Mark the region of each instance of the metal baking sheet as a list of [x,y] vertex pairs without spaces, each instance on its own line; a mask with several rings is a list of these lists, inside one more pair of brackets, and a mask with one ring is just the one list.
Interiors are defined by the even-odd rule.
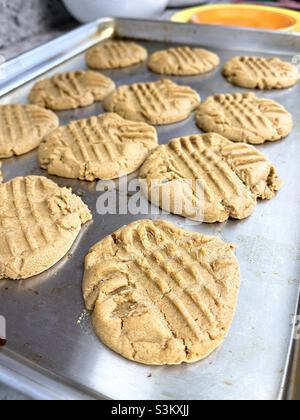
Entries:
[[[8,345],[0,351],[0,379],[37,398],[175,399],[265,400],[283,398],[289,379],[290,355],[295,353],[294,332],[294,320],[299,289],[300,267],[300,232],[298,225],[300,214],[300,141],[300,98],[299,85],[290,89],[257,94],[279,101],[294,115],[295,126],[293,133],[284,141],[264,145],[259,148],[276,164],[285,184],[279,195],[270,202],[260,202],[253,216],[246,220],[212,225],[191,225],[181,218],[169,215],[163,217],[183,227],[207,234],[219,235],[225,240],[235,243],[242,270],[242,282],[239,303],[233,326],[225,343],[210,357],[199,363],[177,367],[147,367],[130,362],[115,354],[99,342],[92,329],[89,314],[85,312],[81,291],[84,257],[91,246],[123,225],[148,216],[114,215],[101,216],[97,214],[96,205],[100,193],[96,191],[96,184],[50,177],[61,186],[69,186],[83,198],[93,212],[94,221],[85,226],[79,239],[69,254],[57,265],[45,273],[24,282],[0,281],[0,314],[6,316]],[[25,102],[35,76],[47,77],[58,72],[86,68],[83,52],[92,45],[115,34],[122,37],[138,39],[150,52],[181,43],[209,47],[220,55],[222,62],[236,54],[255,53],[262,55],[274,54],[289,61],[299,59],[300,39],[299,35],[217,27],[174,24],[164,22],[106,19],[85,26],[62,38],[29,53],[4,66],[0,83],[1,103]],[[193,86],[204,98],[214,93],[242,91],[225,82],[218,70],[213,73],[199,77],[173,78],[176,82]],[[3,160],[3,168],[6,181],[20,175],[47,175],[38,165],[35,151],[23,157]],[[105,72],[119,85],[140,81],[158,80],[160,76],[150,73],[144,64],[126,70]],[[185,122],[158,128],[160,144],[174,137],[199,133],[192,116]],[[59,113],[61,124],[103,112],[101,103],[82,110]]]

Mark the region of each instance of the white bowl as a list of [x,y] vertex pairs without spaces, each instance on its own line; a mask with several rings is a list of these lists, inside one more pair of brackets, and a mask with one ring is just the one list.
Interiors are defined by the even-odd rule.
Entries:
[[84,23],[92,21],[102,17],[124,17],[141,18],[139,17],[150,18],[159,15],[164,11],[168,3],[168,0],[63,0],[63,2],[70,13],[78,20]]

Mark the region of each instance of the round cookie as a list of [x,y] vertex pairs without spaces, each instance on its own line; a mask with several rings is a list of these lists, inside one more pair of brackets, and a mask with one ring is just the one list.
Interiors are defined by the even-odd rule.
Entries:
[[269,58],[246,56],[234,57],[227,62],[223,70],[223,75],[232,84],[245,88],[266,90],[287,88],[295,85],[300,79],[300,73],[296,66],[293,65],[278,58]]
[[185,47],[180,47],[178,48],[173,48],[166,50],[156,52],[151,55],[149,61],[149,68],[154,72],[159,74],[175,76],[187,76],[200,75],[212,71],[219,65],[220,61],[219,57],[215,54],[205,49]]
[[143,123],[138,123],[126,120],[115,114],[108,113],[98,116],[94,116],[88,119],[71,122],[68,126],[61,127],[45,138],[39,149],[39,160],[42,168],[47,169],[49,174],[69,178],[91,181],[98,179],[114,179],[134,172],[141,166],[149,154],[157,145],[158,140],[156,131],[153,127]]
[[172,365],[195,362],[205,358],[217,348],[226,338],[235,313],[240,284],[240,271],[238,262],[234,254],[234,247],[217,238],[186,231],[164,221],[141,220],[121,229],[100,242],[92,248],[86,258],[83,291],[87,308],[92,311],[93,326],[100,339],[109,347],[126,358],[141,363],[151,365]]
[[214,132],[224,136],[232,141],[243,142],[257,145],[265,143],[267,141],[277,141],[289,135],[293,127],[293,122],[291,114],[280,104],[270,99],[265,99],[259,98],[253,93],[222,94],[214,96],[208,98],[200,105],[196,114],[196,121],[199,128],[208,133]]
[[115,69],[124,68],[139,64],[147,60],[148,55],[147,50],[141,46],[137,44],[132,42],[114,41],[107,41],[109,42],[102,43],[92,48],[87,52],[86,56],[86,60],[89,67],[93,69],[102,70],[108,70]]
[[206,134],[174,139],[167,145],[160,145],[149,157],[145,162],[140,171],[140,177],[141,187],[148,199],[156,205],[168,212],[206,223],[223,222],[229,218],[244,219],[251,215],[257,205],[257,198],[266,199],[271,199],[280,188],[282,184],[276,173],[276,169],[268,159],[254,147],[243,143],[233,143],[217,134]]
[[130,120],[144,122],[154,125],[161,125],[175,123],[184,120],[190,116],[193,111],[197,108],[200,103],[200,98],[197,92],[189,87],[179,85],[169,80],[160,80],[156,82],[142,83],[122,86],[115,90],[112,94],[108,96],[104,102],[105,109],[110,112],[115,112],[125,118]]
[[0,185],[0,194],[2,198],[0,204],[0,279],[8,278],[13,280],[25,279],[41,273],[53,266],[67,254],[81,230],[81,226],[92,219],[90,211],[80,198],[75,195],[67,188],[61,188],[51,181],[43,177],[29,176],[16,178],[9,182]]
[[90,71],[77,71],[58,74],[51,78],[37,82],[34,86],[29,96],[30,102],[43,107],[58,111],[76,109],[82,107],[86,107],[91,105],[98,101],[101,101],[115,89],[115,85],[113,81],[104,75]]
[[20,105],[15,104],[11,105],[0,105],[0,158],[8,158],[17,155],[17,156],[25,154],[33,150],[38,147],[44,136],[48,134],[53,130],[59,126],[59,121],[57,116],[52,112],[33,105]]

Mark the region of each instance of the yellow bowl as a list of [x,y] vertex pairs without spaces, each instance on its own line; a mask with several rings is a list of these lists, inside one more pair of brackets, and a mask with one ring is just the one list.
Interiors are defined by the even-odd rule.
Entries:
[[297,22],[295,18],[274,11],[258,10],[249,10],[245,14],[244,8],[240,7],[233,10],[221,8],[217,10],[209,10],[197,12],[193,15],[191,20],[193,23],[204,24],[214,24],[230,26],[248,27],[262,29],[292,31],[295,29]]
[[216,24],[236,26],[252,27],[262,29],[269,29],[285,31],[300,31],[300,13],[290,10],[265,6],[247,5],[223,4],[221,5],[214,5],[198,7],[187,9],[175,14],[172,18],[172,21],[185,23],[189,22],[205,24]]

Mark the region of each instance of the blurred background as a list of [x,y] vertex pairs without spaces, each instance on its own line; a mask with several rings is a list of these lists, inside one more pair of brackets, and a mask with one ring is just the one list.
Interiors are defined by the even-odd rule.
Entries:
[[51,0],[0,0],[0,55],[6,59],[11,58],[26,50],[57,36],[78,25],[79,21],[84,22],[96,19],[98,17],[119,15],[137,17],[156,17],[168,19],[175,13],[174,8],[183,8],[196,5],[231,3],[259,3],[297,9],[300,8],[300,1],[292,1],[288,0],[278,1],[251,2],[231,1],[172,0]]
[[[36,44],[44,42],[50,38],[63,31],[68,29],[67,24],[75,25],[76,23],[63,5],[62,0],[0,0],[0,54],[7,58],[17,55],[19,51],[28,49]],[[18,45],[21,41],[25,40],[24,44]],[[25,42],[29,39],[28,44]]]

